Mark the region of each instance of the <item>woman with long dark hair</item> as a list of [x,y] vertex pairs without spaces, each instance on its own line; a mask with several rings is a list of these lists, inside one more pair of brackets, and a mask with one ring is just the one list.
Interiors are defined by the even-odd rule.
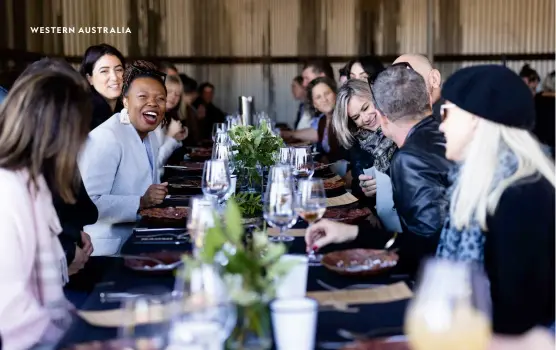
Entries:
[[81,75],[89,82],[91,90],[93,105],[93,117],[90,129],[93,130],[109,118],[115,113],[119,112],[123,107],[120,97],[122,92],[123,76],[125,68],[125,61],[123,55],[115,48],[107,44],[101,44],[89,47],[85,52],[81,65],[80,70]]

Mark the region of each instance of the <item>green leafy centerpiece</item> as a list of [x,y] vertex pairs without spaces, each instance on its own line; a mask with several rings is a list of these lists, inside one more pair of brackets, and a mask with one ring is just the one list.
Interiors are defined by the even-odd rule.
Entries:
[[215,226],[205,233],[203,248],[199,252],[196,258],[184,257],[185,266],[196,266],[200,263],[205,264],[218,264],[226,287],[231,300],[238,306],[238,322],[228,341],[228,349],[269,349],[272,344],[269,303],[275,296],[277,282],[289,272],[296,262],[280,260],[281,256],[286,253],[286,248],[283,244],[270,242],[265,231],[255,231],[247,235],[244,229],[240,208],[233,198],[228,201],[223,225],[220,220],[215,220]]
[[230,138],[233,142],[233,150],[238,152],[234,156],[237,163],[238,177],[238,182],[240,187],[240,191],[247,192],[260,192],[262,189],[262,178],[263,169],[274,165],[277,153],[284,143],[281,137],[273,133],[266,120],[262,120],[260,125],[257,127],[249,125],[245,126],[241,125],[235,126],[228,131]]

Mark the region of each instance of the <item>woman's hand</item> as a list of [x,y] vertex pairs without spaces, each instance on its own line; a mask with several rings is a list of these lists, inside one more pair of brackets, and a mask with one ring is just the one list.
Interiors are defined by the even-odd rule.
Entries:
[[85,232],[83,231],[81,231],[81,239],[83,246],[82,250],[88,255],[86,256],[90,256],[94,250],[94,248],[92,244],[90,236]]
[[74,259],[70,265],[68,267],[68,274],[71,275],[75,274],[81,270],[84,266],[87,261],[88,261],[89,257],[84,250],[76,246]]
[[167,136],[171,137],[177,140],[177,141],[181,141],[185,139],[187,137],[188,133],[188,129],[179,121],[172,119],[169,124],[168,127],[167,132]]
[[375,180],[372,176],[366,175],[361,175],[359,176],[360,186],[361,188],[366,197],[372,197],[376,196],[377,189],[376,178]]
[[490,345],[489,350],[522,350],[526,349],[537,350],[545,350],[554,349],[554,339],[550,332],[545,329],[537,327],[520,336],[502,336],[494,335]]
[[354,240],[357,236],[359,230],[357,226],[344,224],[324,219],[308,227],[305,236],[307,251],[313,250],[317,250],[327,245],[334,243],[341,243]]
[[139,209],[149,208],[162,203],[168,192],[167,188],[168,184],[167,182],[160,184],[151,184],[145,193],[140,200],[140,205]]

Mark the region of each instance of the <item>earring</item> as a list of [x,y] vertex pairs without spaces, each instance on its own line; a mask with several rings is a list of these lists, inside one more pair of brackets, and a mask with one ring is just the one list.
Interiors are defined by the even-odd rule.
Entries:
[[123,108],[120,113],[120,123],[123,124],[130,124],[130,120],[127,108]]

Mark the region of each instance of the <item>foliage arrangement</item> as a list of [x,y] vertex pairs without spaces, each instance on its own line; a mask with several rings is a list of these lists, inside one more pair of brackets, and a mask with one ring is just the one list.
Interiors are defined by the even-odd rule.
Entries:
[[236,161],[240,163],[242,167],[251,168],[256,168],[257,166],[268,167],[274,165],[275,161],[275,155],[284,144],[283,140],[279,135],[275,135],[266,121],[262,120],[259,127],[249,125],[247,126],[239,125],[234,127],[228,131],[230,138],[234,142],[233,150],[238,151],[235,156]]
[[266,232],[253,232],[250,237],[246,240],[240,209],[234,199],[230,199],[227,204],[223,225],[221,220],[215,220],[215,226],[205,233],[203,248],[199,253],[196,261],[189,257],[184,257],[185,266],[197,267],[199,263],[218,264],[222,266],[222,276],[232,300],[240,306],[251,306],[256,304],[267,303],[275,297],[276,289],[276,282],[288,273],[295,263],[281,261],[280,257],[286,252],[286,247],[281,243],[274,243],[269,241]]
[[243,216],[252,217],[256,215],[261,214],[263,209],[262,202],[262,195],[255,193],[237,193],[232,197],[236,202],[239,208],[240,212]]

